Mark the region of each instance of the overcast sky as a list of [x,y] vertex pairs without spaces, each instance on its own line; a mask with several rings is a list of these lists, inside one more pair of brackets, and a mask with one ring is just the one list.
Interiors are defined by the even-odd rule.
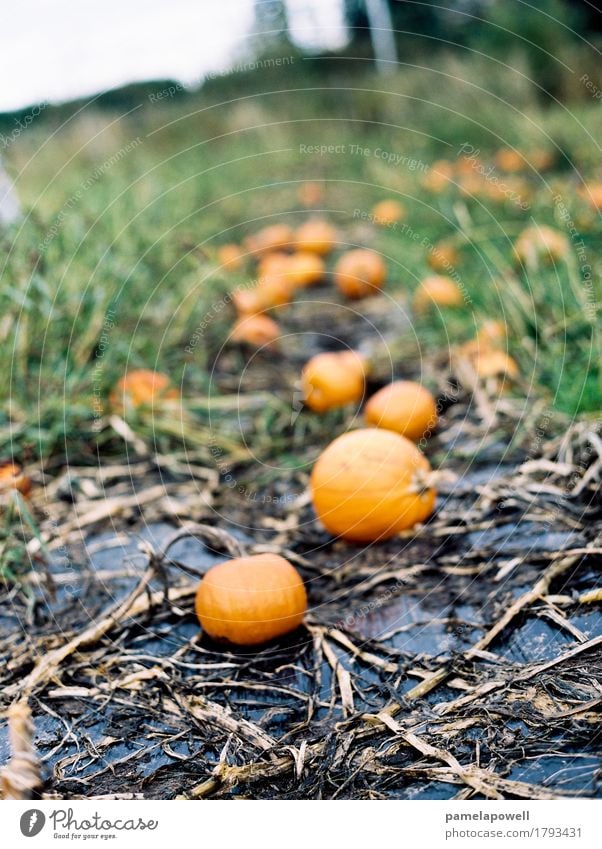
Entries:
[[[89,95],[130,82],[154,78],[174,78],[186,84],[197,84],[206,73],[223,71],[244,56],[253,22],[253,0],[90,0],[4,0],[0,18],[0,112],[46,101],[62,101]],[[291,30],[296,41],[308,47],[328,49],[342,46],[346,40],[340,0],[287,0]]]

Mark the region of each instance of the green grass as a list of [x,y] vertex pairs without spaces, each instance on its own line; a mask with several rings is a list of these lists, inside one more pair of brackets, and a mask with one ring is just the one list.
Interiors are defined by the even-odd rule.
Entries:
[[[126,367],[146,366],[169,373],[191,401],[189,427],[203,447],[203,416],[193,403],[209,393],[208,350],[218,347],[231,318],[228,308],[214,311],[227,290],[253,274],[226,275],[218,271],[214,251],[221,242],[237,241],[264,224],[281,220],[298,223],[308,216],[296,200],[300,181],[322,179],[328,185],[323,213],[335,222],[346,240],[383,250],[391,269],[389,287],[411,293],[427,271],[425,244],[447,238],[459,247],[462,259],[457,271],[472,302],[456,315],[418,321],[419,341],[430,348],[469,338],[481,317],[506,317],[512,330],[510,347],[534,392],[568,415],[597,413],[602,406],[600,325],[591,304],[600,302],[602,224],[574,191],[582,178],[594,177],[602,117],[598,102],[581,100],[574,107],[544,106],[519,72],[475,60],[464,64],[444,56],[433,60],[434,70],[405,69],[385,82],[367,75],[320,77],[313,64],[299,61],[288,70],[215,80],[199,95],[154,103],[143,97],[127,115],[87,108],[74,115],[48,108],[4,154],[28,213],[23,225],[0,236],[0,365],[3,403],[0,414],[0,452],[21,456],[94,458],[96,450],[110,450],[112,435],[96,433],[92,397],[95,390],[104,398]],[[541,146],[556,152],[556,171],[526,176],[532,200],[527,212],[510,203],[484,202],[449,192],[433,196],[422,187],[422,171],[388,163],[373,152],[379,149],[428,164],[441,157],[454,160],[463,142],[488,153],[505,144],[528,150]],[[574,248],[568,261],[519,271],[513,264],[511,242],[524,226],[537,222],[563,229],[553,197],[561,194],[592,267],[595,291],[587,295]],[[368,212],[376,201],[393,195],[402,199],[408,210],[407,224],[418,239],[399,228],[375,228],[354,215],[354,210]],[[159,449],[178,440],[177,427],[153,423]],[[192,354],[185,352],[193,332],[209,317],[203,342]],[[345,146],[325,155],[303,153],[302,144]],[[352,152],[355,144],[372,153]]]

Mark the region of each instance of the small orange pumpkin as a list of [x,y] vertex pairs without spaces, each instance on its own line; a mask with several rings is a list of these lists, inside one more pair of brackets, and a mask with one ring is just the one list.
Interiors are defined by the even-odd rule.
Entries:
[[394,431],[414,441],[418,441],[431,432],[437,424],[437,409],[435,400],[430,392],[420,384],[413,381],[400,381],[390,383],[374,394],[367,403],[364,412],[367,424]]
[[264,228],[249,237],[245,240],[245,244],[251,252],[259,254],[292,246],[293,240],[293,233],[292,229],[289,225],[282,223],[277,223]]
[[304,182],[299,188],[298,196],[302,205],[306,207],[311,207],[316,205],[322,201],[324,193],[322,184],[317,182]]
[[274,320],[267,316],[262,314],[254,314],[256,315],[243,316],[236,322],[232,329],[230,336],[231,340],[235,342],[248,345],[254,348],[259,348],[273,346],[281,335],[280,329],[278,325]]
[[438,194],[447,189],[452,183],[454,175],[454,168],[451,162],[447,160],[438,160],[431,165],[422,181],[423,186],[428,190]]
[[597,183],[589,183],[579,189],[579,193],[589,204],[595,211],[602,210],[602,182]]
[[374,251],[366,249],[353,249],[342,255],[336,264],[334,271],[336,285],[343,295],[350,299],[359,299],[376,294],[383,287],[387,273],[387,268],[381,256]]
[[493,319],[489,319],[484,322],[479,329],[476,336],[477,341],[484,347],[489,346],[494,348],[504,344],[507,340],[508,336],[506,324],[502,321]]
[[237,270],[243,267],[245,253],[237,244],[230,243],[219,247],[217,253],[218,261],[223,268],[229,270]]
[[527,164],[525,159],[519,151],[509,147],[499,148],[494,157],[495,165],[502,171],[509,173],[516,173],[524,170]]
[[447,307],[457,307],[462,305],[463,301],[462,293],[459,287],[450,277],[442,275],[433,275],[423,279],[415,293],[413,302],[416,312],[423,313],[429,310],[432,306]]
[[515,254],[518,260],[525,264],[533,264],[539,259],[545,262],[559,261],[565,258],[569,252],[569,241],[564,234],[545,225],[527,227],[519,236],[514,245]]
[[334,227],[328,222],[322,219],[315,218],[307,221],[298,228],[295,235],[295,244],[297,249],[301,251],[307,251],[322,255],[328,254],[333,248],[337,239],[337,233]]
[[434,270],[440,272],[448,271],[458,265],[460,259],[460,255],[456,248],[448,243],[442,241],[432,246],[427,256],[427,264]]
[[278,306],[282,306],[291,302],[292,294],[290,284],[282,275],[261,279],[256,285],[248,288],[239,288],[232,293],[232,301],[239,316],[249,316],[265,312]]
[[290,255],[281,251],[276,251],[265,254],[260,260],[257,267],[257,275],[260,280],[267,277],[282,276],[286,275],[288,271],[290,259]]
[[178,398],[179,394],[178,390],[172,387],[170,379],[167,375],[148,369],[132,369],[118,381],[109,398],[112,408],[119,410],[130,407],[136,408],[144,406],[159,406],[161,402]]
[[323,279],[325,274],[325,265],[321,257],[314,253],[307,251],[298,251],[289,257],[288,272],[292,286],[302,288],[320,283]]
[[402,203],[393,199],[388,199],[380,202],[375,205],[372,210],[372,215],[375,223],[384,226],[403,220],[406,215],[406,210]]
[[518,377],[519,369],[515,360],[509,355],[503,351],[491,349],[483,349],[473,361],[477,375],[481,378],[485,379],[491,377],[502,377],[506,376],[514,379]]
[[29,495],[32,487],[32,480],[23,471],[22,467],[17,463],[8,460],[4,461],[0,461],[0,495],[12,490],[16,490],[26,497]]
[[433,512],[436,494],[432,488],[423,488],[431,466],[412,441],[392,431],[375,428],[367,428],[346,433],[334,440],[319,457],[312,471],[310,482],[312,502],[318,518],[331,534],[356,542],[370,542],[388,538],[427,519]]
[[366,360],[355,351],[321,353],[311,358],[302,370],[302,386],[306,405],[315,412],[321,413],[353,403],[358,403],[363,398],[366,370]]
[[307,607],[307,599],[303,581],[294,567],[282,556],[267,553],[230,560],[211,568],[201,581],[196,594],[195,609],[203,630],[212,638],[243,646],[248,646],[261,644],[294,630],[302,623]]

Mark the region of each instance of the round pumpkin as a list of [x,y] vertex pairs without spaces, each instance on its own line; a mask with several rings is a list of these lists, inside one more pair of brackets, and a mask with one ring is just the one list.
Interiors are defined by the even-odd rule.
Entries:
[[17,463],[8,460],[6,461],[0,461],[0,494],[12,490],[18,490],[23,496],[27,497],[31,490],[32,484],[31,479],[23,471],[22,467]]
[[244,263],[244,252],[238,245],[231,243],[220,247],[217,252],[218,261],[224,269],[235,270],[242,268]]
[[435,400],[430,392],[418,382],[401,380],[390,383],[374,394],[367,403],[364,412],[365,419],[367,424],[396,432],[414,441],[418,441],[434,429],[437,423],[437,409]]
[[400,221],[405,218],[406,214],[405,208],[401,202],[393,199],[388,199],[380,202],[375,205],[372,210],[373,219],[375,223],[384,226]]
[[334,227],[328,222],[322,219],[315,218],[308,221],[298,227],[295,236],[295,244],[297,249],[301,251],[307,251],[322,255],[328,254],[333,248],[337,239],[337,233]]
[[482,346],[498,347],[506,342],[508,336],[506,324],[502,321],[493,319],[489,319],[482,324],[477,333],[476,338]]
[[305,403],[314,412],[322,413],[348,404],[361,402],[364,392],[366,361],[354,351],[320,353],[311,358],[302,370],[302,385]]
[[431,488],[424,489],[422,483],[430,468],[428,461],[411,441],[394,432],[375,428],[367,428],[346,433],[334,440],[319,457],[312,471],[310,482],[310,488],[313,505],[318,518],[330,533],[348,540],[362,543],[385,539],[426,520],[432,513],[435,503],[435,491]]
[[302,183],[298,192],[299,199],[302,205],[306,207],[311,207],[316,205],[322,201],[324,193],[322,184],[314,181]]
[[423,186],[428,190],[434,193],[439,194],[448,188],[452,183],[454,175],[454,168],[451,162],[447,160],[438,160],[432,164],[422,181]]
[[386,266],[381,256],[374,251],[366,249],[354,249],[343,254],[336,264],[334,271],[336,285],[343,295],[350,299],[358,299],[375,294],[383,287],[387,272]]
[[307,599],[303,581],[294,567],[283,557],[269,553],[229,560],[210,569],[201,581],[196,594],[195,609],[203,630],[212,638],[243,646],[258,645],[290,632],[301,624],[307,608]]
[[501,170],[507,173],[514,173],[522,171],[527,165],[526,160],[520,152],[512,148],[504,147],[497,151],[494,158],[495,165]]
[[260,348],[268,346],[273,346],[281,334],[278,324],[268,316],[261,314],[255,314],[255,315],[243,316],[236,322],[232,329],[230,336],[231,340],[235,342],[248,345],[254,348]]
[[462,292],[456,283],[449,277],[442,275],[434,275],[423,279],[415,293],[413,301],[415,310],[420,313],[424,313],[434,305],[441,307],[457,307],[462,305],[463,301]]
[[439,242],[431,248],[427,256],[427,263],[434,271],[445,272],[457,266],[460,260],[460,255],[456,248],[448,243],[444,242]]
[[266,227],[245,239],[245,244],[251,252],[259,254],[292,246],[293,240],[293,233],[292,229],[289,225],[282,223],[278,223]]
[[118,410],[129,407],[155,406],[166,400],[174,399],[179,397],[179,391],[171,386],[171,381],[167,375],[148,369],[134,369],[130,371],[118,381],[109,398],[112,407]]
[[288,272],[292,286],[302,288],[317,284],[323,280],[325,273],[325,265],[321,257],[314,253],[307,251],[298,251],[289,257]]
[[515,243],[514,248],[517,259],[521,262],[527,264],[533,263],[538,259],[548,262],[559,261],[565,258],[569,251],[569,243],[567,238],[564,234],[545,225],[527,227],[519,236]]

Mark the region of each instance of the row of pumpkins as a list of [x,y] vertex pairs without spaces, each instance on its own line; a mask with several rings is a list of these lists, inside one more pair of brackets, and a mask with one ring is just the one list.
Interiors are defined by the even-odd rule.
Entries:
[[[325,448],[315,464],[310,477],[311,498],[317,517],[332,535],[355,543],[368,544],[387,539],[428,519],[434,508],[436,495],[429,462],[415,443],[425,441],[437,424],[437,406],[431,392],[413,381],[394,381],[371,396],[364,409],[366,427],[344,433]],[[238,314],[230,340],[257,348],[276,344],[281,331],[267,312],[290,303],[299,290],[326,280],[325,257],[336,247],[337,233],[333,226],[320,218],[311,218],[294,232],[285,224],[270,225],[247,239],[244,249],[232,244],[220,248],[217,258],[225,269],[243,268],[249,255],[258,260],[257,280],[252,286],[235,290],[231,298]],[[228,561],[212,568],[202,579],[196,597],[196,611],[204,631],[215,639],[238,645],[258,645],[297,628],[308,606],[304,585],[296,569],[280,555],[263,554]],[[355,350],[317,354],[303,367],[302,382],[306,406],[318,413],[361,401],[370,363]],[[347,250],[334,265],[334,282],[342,296],[356,301],[380,292],[388,272],[382,257],[370,249]],[[475,338],[461,347],[480,377],[516,376],[517,364],[502,350],[506,341],[505,325],[488,320]],[[114,410],[153,405],[179,396],[166,375],[146,369],[134,369],[121,378],[109,398]],[[432,307],[459,307],[464,299],[453,278],[439,274],[424,278],[414,297],[414,309],[420,313]],[[514,247],[521,260],[561,251],[554,231],[542,227],[525,230]],[[405,210],[398,200],[385,200],[373,210],[374,223],[389,224],[404,217]],[[427,259],[434,270],[449,269],[458,259],[448,244],[433,247]],[[21,470],[15,463],[0,465],[0,488],[12,485],[25,494]]]
[[[344,433],[328,445],[315,463],[310,478],[311,499],[318,519],[332,535],[362,545],[384,540],[426,521],[434,510],[436,496],[430,465],[416,443],[426,440],[437,424],[437,405],[431,393],[417,382],[396,380],[371,396],[363,409],[366,427]],[[272,225],[249,237],[243,246],[225,245],[217,252],[221,268],[243,270],[250,256],[257,261],[257,279],[251,286],[235,289],[231,297],[238,316],[230,335],[231,341],[255,348],[276,346],[281,330],[267,312],[287,306],[300,290],[325,281],[327,277],[325,258],[337,245],[337,230],[327,221],[313,217],[294,231],[285,224]],[[294,566],[280,555],[262,554],[227,561],[210,569],[200,583],[196,597],[196,611],[204,631],[215,639],[238,645],[257,645],[291,631],[301,624],[308,605],[303,581]],[[301,374],[305,406],[319,414],[362,401],[370,362],[357,351],[319,353],[307,362]],[[379,293],[387,278],[387,266],[376,251],[355,248],[344,252],[335,264],[332,276],[340,295],[355,301]],[[484,376],[490,373],[512,373],[515,365],[501,348],[506,339],[503,323],[486,321],[476,339],[468,343]],[[151,402],[172,392],[166,376],[138,369],[119,381],[112,403]],[[421,313],[434,304],[440,307],[459,307],[463,301],[461,291],[451,277],[433,275],[424,279],[414,298],[414,308]],[[373,211],[374,222],[385,223],[402,218],[404,209],[396,200],[382,202]],[[447,250],[434,248],[428,260],[436,269],[443,255],[446,268],[456,259]]]

